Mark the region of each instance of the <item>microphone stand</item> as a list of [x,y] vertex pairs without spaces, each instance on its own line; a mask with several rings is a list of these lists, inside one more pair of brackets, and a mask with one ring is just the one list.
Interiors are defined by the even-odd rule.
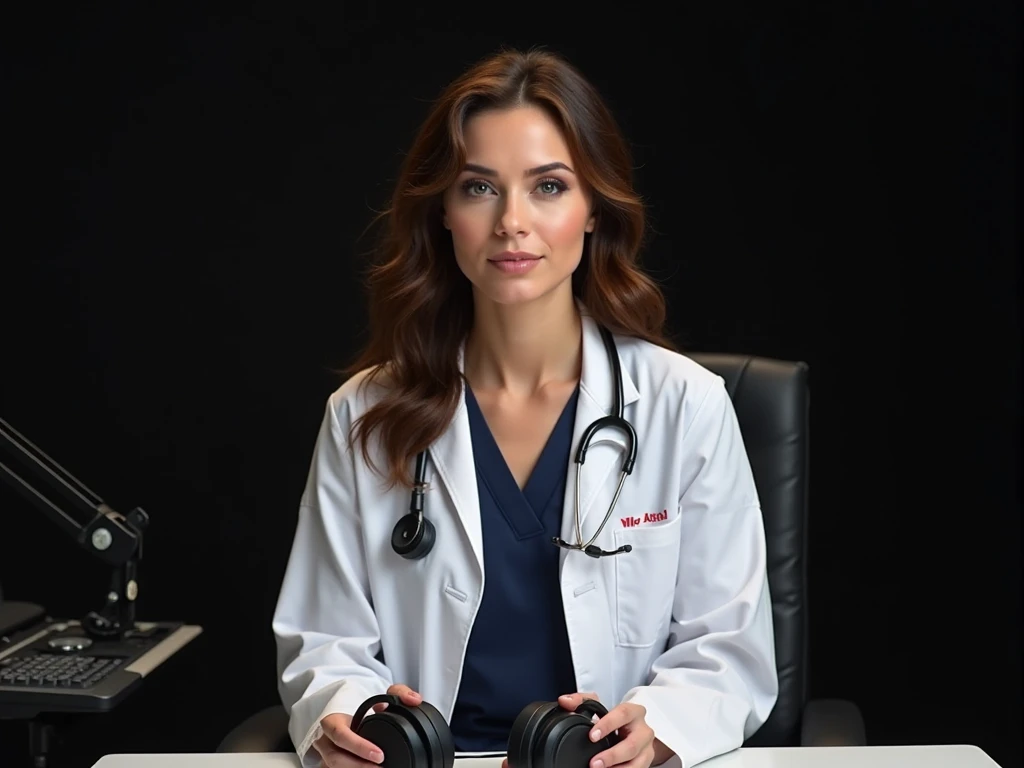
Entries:
[[99,610],[89,612],[82,621],[82,628],[93,638],[122,640],[135,626],[135,613],[138,594],[138,564],[141,559],[143,534],[149,522],[148,514],[138,506],[126,515],[121,515],[103,502],[98,496],[0,418],[0,450],[12,454],[23,462],[28,472],[42,487],[44,492],[0,461],[0,476],[85,550],[112,568],[113,572],[105,603]]
[[[119,514],[82,483],[0,418],[0,453],[7,454],[20,461],[36,485],[0,461],[0,476],[82,548],[112,569],[110,585],[105,602],[99,610],[90,612],[80,621],[83,631],[95,640],[123,640],[135,630],[136,602],[138,595],[138,566],[142,556],[143,533],[149,524],[148,514],[138,506],[126,515]],[[28,721],[31,760],[34,768],[47,768],[55,734],[56,722],[49,716],[37,716]]]

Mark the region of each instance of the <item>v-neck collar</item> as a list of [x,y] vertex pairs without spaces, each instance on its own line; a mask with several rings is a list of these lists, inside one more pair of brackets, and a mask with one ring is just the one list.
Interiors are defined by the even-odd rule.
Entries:
[[492,498],[519,540],[530,538],[546,532],[545,518],[550,509],[560,518],[562,499],[553,498],[557,489],[563,487],[579,390],[577,385],[558,418],[524,487],[520,489],[471,389],[467,383],[466,398],[477,474],[483,488]]

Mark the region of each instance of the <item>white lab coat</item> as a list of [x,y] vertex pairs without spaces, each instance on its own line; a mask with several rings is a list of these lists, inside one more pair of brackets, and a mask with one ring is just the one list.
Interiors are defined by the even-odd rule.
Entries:
[[[578,690],[595,692],[608,708],[627,700],[646,706],[646,721],[686,767],[737,747],[767,719],[778,694],[763,524],[757,493],[732,405],[721,379],[688,358],[636,339],[616,337],[624,382],[624,416],[633,423],[638,439],[637,462],[597,543],[606,550],[630,543],[633,552],[595,560],[578,551],[561,550],[560,588]],[[320,735],[319,720],[331,713],[354,713],[360,703],[395,683],[408,684],[449,718],[457,696],[464,654],[485,585],[477,483],[466,408],[462,400],[447,431],[430,447],[425,509],[438,534],[433,551],[422,561],[407,561],[391,550],[391,529],[408,510],[409,492],[399,488],[384,493],[381,480],[345,442],[350,425],[375,395],[373,388],[358,389],[361,373],[332,393],[316,444],[293,545],[273,621],[278,650],[279,691],[290,716],[290,734],[305,765],[319,765],[312,743]],[[586,457],[581,476],[581,515],[585,540],[598,528],[616,487],[624,442],[616,430],[601,430]],[[582,372],[572,448],[587,425],[610,411],[615,380],[596,324],[584,314]],[[574,464],[570,454],[562,521],[562,539],[574,542]]]

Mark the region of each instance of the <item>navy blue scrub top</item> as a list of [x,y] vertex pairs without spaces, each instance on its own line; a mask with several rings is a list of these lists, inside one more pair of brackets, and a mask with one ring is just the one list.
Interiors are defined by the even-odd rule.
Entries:
[[525,487],[520,491],[474,397],[467,385],[466,400],[479,490],[485,573],[484,595],[469,640],[459,691],[450,724],[457,751],[505,751],[512,724],[524,706],[533,701],[554,701],[561,695],[575,691],[576,683],[564,616],[558,575],[560,549],[550,540],[560,534],[566,471],[569,459],[578,393],[578,386],[560,416]]

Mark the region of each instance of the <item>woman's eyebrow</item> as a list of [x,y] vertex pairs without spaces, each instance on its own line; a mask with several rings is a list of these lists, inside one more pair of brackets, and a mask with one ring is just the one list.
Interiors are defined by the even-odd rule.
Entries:
[[[559,169],[574,173],[572,169],[564,163],[560,162],[554,162],[529,169],[524,172],[524,177],[536,176]],[[464,167],[463,171],[468,171],[487,176],[495,177],[499,174],[494,170],[474,163],[467,163]]]

